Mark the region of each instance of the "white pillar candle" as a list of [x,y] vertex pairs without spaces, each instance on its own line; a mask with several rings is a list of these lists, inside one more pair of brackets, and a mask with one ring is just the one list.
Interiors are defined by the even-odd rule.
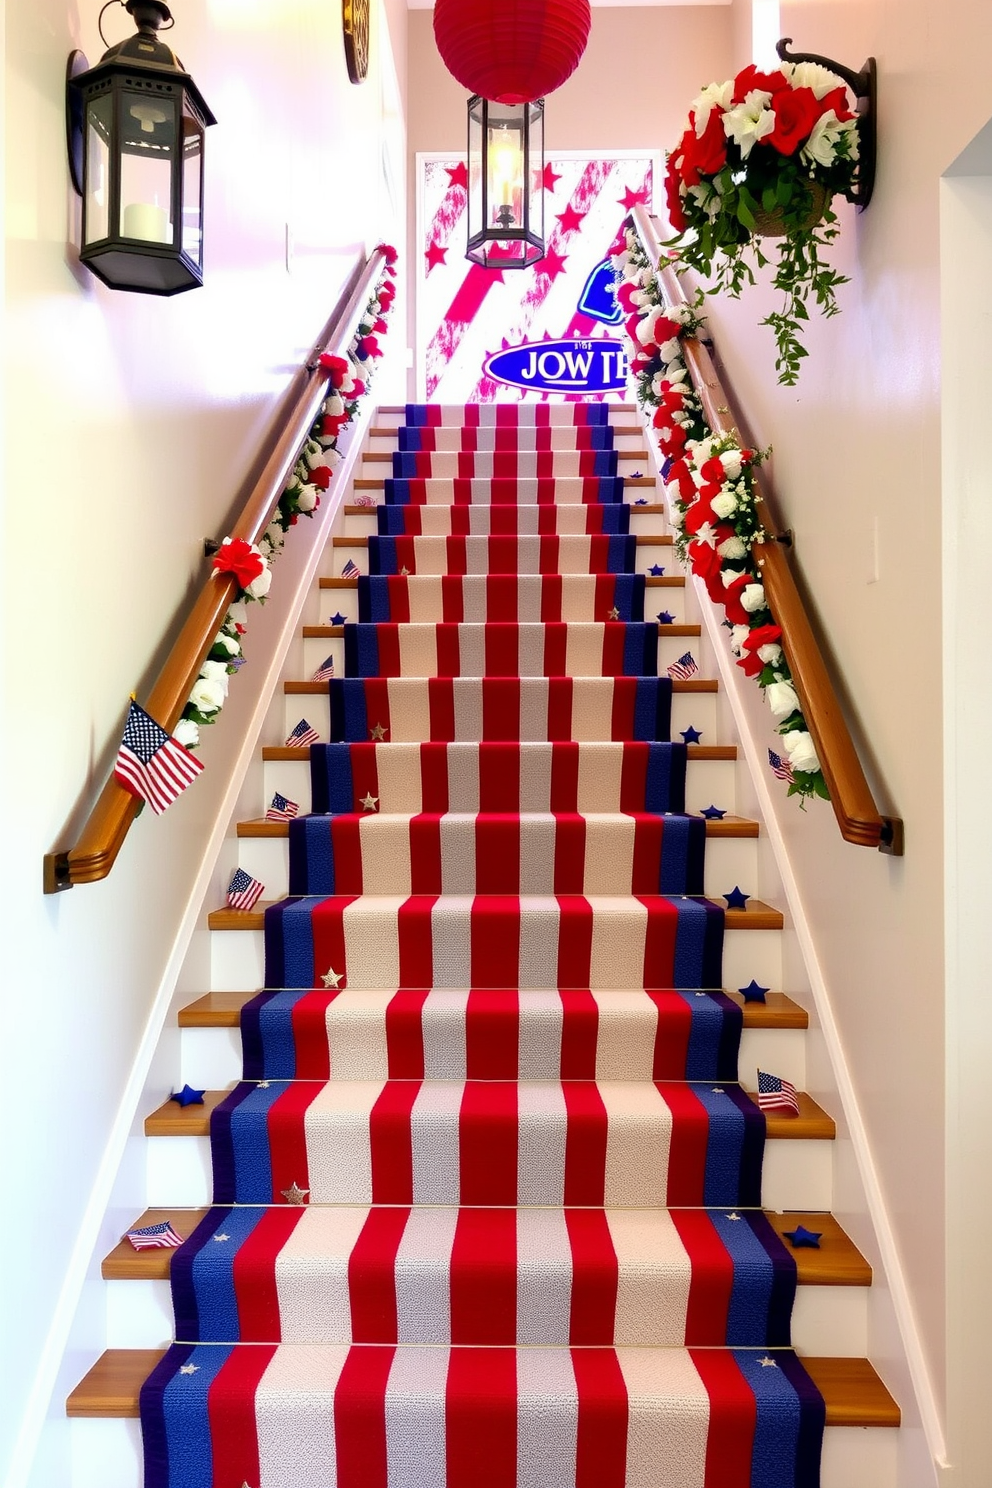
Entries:
[[164,208],[149,203],[132,203],[125,206],[123,216],[123,236],[161,243],[170,243],[172,237],[169,226],[168,214]]

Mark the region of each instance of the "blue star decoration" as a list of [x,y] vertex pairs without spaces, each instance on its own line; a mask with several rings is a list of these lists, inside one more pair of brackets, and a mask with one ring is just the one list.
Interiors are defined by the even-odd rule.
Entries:
[[766,1001],[766,995],[769,989],[758,984],[754,978],[746,987],[740,987],[738,990],[744,999],[745,1003],[757,1003],[764,1004]]
[[723,895],[726,901],[728,909],[744,909],[750,896],[742,892],[738,886],[735,886],[733,890]]
[[680,733],[685,744],[696,744],[702,736],[702,732],[697,730],[691,725]]
[[649,575],[657,577],[663,576],[665,572],[665,568],[656,564],[650,567],[647,571]]
[[674,615],[666,610],[658,613],[657,618],[659,623],[667,625],[675,623],[675,619]]
[[721,820],[726,814],[726,810],[718,808],[711,804],[709,807],[705,808],[700,812],[701,816],[707,820]]
[[812,1232],[800,1223],[795,1230],[783,1233],[794,1248],[820,1248],[820,1240],[823,1232]]
[[184,1084],[183,1089],[170,1095],[170,1100],[178,1103],[180,1107],[184,1107],[195,1104],[203,1104],[205,1091],[192,1089],[188,1084]]
[[645,498],[639,498],[632,504],[639,506],[643,506],[648,504],[647,499]]
[[346,621],[346,616],[339,612],[337,612],[330,617],[330,624],[337,626],[338,625],[343,625]]

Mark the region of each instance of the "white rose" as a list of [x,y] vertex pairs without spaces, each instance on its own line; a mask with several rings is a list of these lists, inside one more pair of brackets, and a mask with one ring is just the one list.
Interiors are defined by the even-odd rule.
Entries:
[[[239,641],[235,638],[220,632],[217,636],[214,644],[224,649],[230,657],[240,654],[241,649]],[[202,671],[200,675],[205,675]]]
[[308,441],[304,454],[307,465],[311,470],[325,463],[323,450],[320,445],[313,441]]
[[765,695],[771,710],[776,717],[783,718],[788,716],[793,712],[799,709],[799,699],[791,683],[784,681],[774,681],[765,688]]
[[753,583],[746,586],[741,593],[740,599],[743,608],[750,614],[754,614],[765,606],[765,594],[763,585]]
[[732,449],[723,452],[719,457],[729,481],[735,481],[741,476],[741,451]]
[[341,461],[343,457],[337,449],[330,449],[325,452],[325,458],[324,463],[331,469],[335,468]]
[[275,551],[281,550],[286,536],[278,522],[273,521],[265,531],[264,536],[271,548]]
[[731,651],[738,656],[741,654],[744,643],[750,634],[750,627],[738,625],[733,627],[730,638]]
[[247,588],[247,593],[255,599],[261,599],[268,593],[272,579],[271,569],[266,568]]
[[182,718],[177,723],[173,737],[187,749],[192,749],[198,746],[200,738],[198,725],[192,720]]
[[802,772],[815,772],[821,768],[811,736],[807,731],[794,731],[783,736],[783,741],[789,756],[789,761],[793,768]]
[[243,628],[247,626],[248,617],[246,605],[242,600],[234,603],[229,607],[227,615],[227,622],[235,626],[239,626]]
[[659,348],[660,356],[664,362],[670,363],[679,358],[681,351],[681,344],[678,338],[676,337],[668,340]]
[[222,707],[226,694],[226,688],[222,689],[218,683],[211,679],[200,677],[191,690],[190,701],[197,710],[203,713],[209,713],[217,711]]
[[723,126],[726,136],[736,142],[744,159],[748,158],[753,146],[772,132],[775,128],[776,116],[767,106],[771,99],[771,95],[758,89],[748,93],[745,100],[723,115]]
[[765,664],[776,665],[781,661],[782,655],[782,647],[776,643],[771,643],[759,647],[757,653],[759,657]]
[[227,697],[229,678],[227,670],[227,663],[219,660],[206,660],[203,664],[200,671],[200,678],[215,683],[221,688],[223,697]]
[[315,509],[320,493],[313,485],[308,484],[302,486],[298,493],[296,498],[298,509],[303,512],[309,512]]
[[630,295],[630,302],[634,305],[640,308],[651,305],[653,301],[653,296],[647,288],[641,288],[632,291]]
[[728,109],[733,99],[734,85],[733,79],[721,84],[714,83],[709,85],[692,101],[691,106],[697,138],[703,138],[713,107],[718,107],[722,110]]
[[738,502],[735,496],[724,487],[718,495],[711,500],[711,507],[715,514],[722,519],[730,517],[738,508]]
[[815,97],[820,100],[838,87],[843,86],[843,80],[827,68],[815,63],[807,62],[785,63],[780,66],[780,70],[795,89],[806,87],[811,89]]
[[733,535],[717,546],[717,551],[724,559],[732,561],[741,559],[746,556],[747,549],[739,537]]
[[339,416],[343,414],[345,410],[344,401],[337,392],[333,392],[325,401],[323,405],[323,411],[330,416]]
[[832,165],[837,152],[837,146],[843,132],[843,126],[833,110],[829,110],[817,119],[807,140],[800,150],[801,158],[808,164],[819,164],[825,167]]

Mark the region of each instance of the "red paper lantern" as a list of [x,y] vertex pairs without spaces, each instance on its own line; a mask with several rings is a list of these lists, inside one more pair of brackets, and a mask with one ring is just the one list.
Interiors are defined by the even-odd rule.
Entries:
[[587,44],[591,16],[589,0],[435,0],[434,29],[437,46],[449,72],[470,92],[501,103],[516,104],[537,100],[556,90],[572,74]]

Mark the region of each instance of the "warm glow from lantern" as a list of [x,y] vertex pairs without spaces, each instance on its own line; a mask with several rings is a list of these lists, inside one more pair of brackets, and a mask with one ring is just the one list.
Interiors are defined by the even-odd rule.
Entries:
[[500,206],[512,206],[514,191],[521,188],[523,156],[518,135],[504,127],[491,131],[489,142],[492,186],[491,197],[494,204]]

